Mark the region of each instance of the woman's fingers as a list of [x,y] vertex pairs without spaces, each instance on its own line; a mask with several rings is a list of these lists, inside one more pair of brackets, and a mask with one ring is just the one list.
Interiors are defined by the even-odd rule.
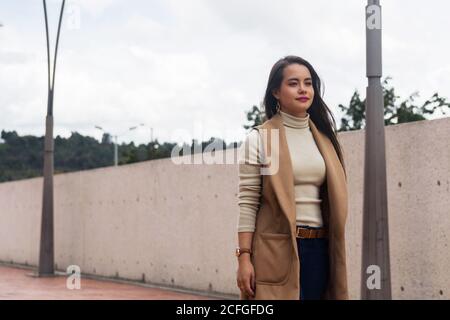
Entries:
[[246,272],[244,271],[242,275],[238,270],[237,283],[237,285],[240,290],[246,294],[251,297],[254,297],[255,286],[254,271]]
[[245,282],[244,283],[245,290],[248,295],[253,296],[254,294],[254,292],[252,288],[251,287],[251,278],[247,278]]
[[253,272],[251,275],[251,277],[252,289],[255,290],[256,285],[255,280],[255,276]]

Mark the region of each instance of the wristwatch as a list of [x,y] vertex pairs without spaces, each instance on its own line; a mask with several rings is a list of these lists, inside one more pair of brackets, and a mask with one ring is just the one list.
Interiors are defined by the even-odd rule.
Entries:
[[236,249],[235,253],[236,257],[240,257],[241,254],[246,253],[250,253],[248,254],[252,255],[252,253],[251,249],[245,248],[236,247]]

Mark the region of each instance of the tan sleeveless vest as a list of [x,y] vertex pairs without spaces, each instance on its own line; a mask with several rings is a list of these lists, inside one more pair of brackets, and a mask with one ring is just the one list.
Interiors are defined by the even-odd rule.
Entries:
[[[265,170],[275,168],[272,174],[262,174],[262,194],[259,209],[256,218],[256,226],[252,243],[253,254],[251,259],[255,269],[256,286],[254,299],[259,300],[277,299],[286,300],[298,300],[300,288],[300,265],[295,232],[296,224],[296,215],[293,170],[285,133],[285,129],[280,114],[277,114],[256,128],[260,133],[265,148],[263,152],[269,163]],[[345,241],[345,226],[348,206],[347,193],[347,184],[344,171],[330,139],[316,128],[311,118],[309,123],[312,134],[326,165],[326,179],[320,189],[321,208],[324,225],[328,227],[329,247],[329,282],[324,299],[348,299]],[[241,301],[251,299],[241,292],[240,297]],[[278,159],[276,165],[273,159]]]

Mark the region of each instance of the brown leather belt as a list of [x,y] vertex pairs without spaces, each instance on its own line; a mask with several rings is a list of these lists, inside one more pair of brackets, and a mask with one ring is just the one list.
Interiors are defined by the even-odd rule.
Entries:
[[315,229],[311,229],[298,226],[296,228],[296,237],[299,238],[305,239],[318,238],[324,238],[328,237],[328,233],[326,228]]

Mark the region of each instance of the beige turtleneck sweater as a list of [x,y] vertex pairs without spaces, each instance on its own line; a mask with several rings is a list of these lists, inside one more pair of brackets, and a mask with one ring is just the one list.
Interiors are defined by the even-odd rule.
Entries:
[[[319,197],[320,188],[326,177],[326,166],[309,127],[309,114],[305,117],[296,117],[284,112],[280,111],[285,129],[285,133],[293,167],[297,225],[307,225],[321,228],[323,224],[320,205],[321,201]],[[238,221],[238,232],[254,232],[257,212],[259,206],[261,194],[261,182],[260,167],[246,163],[260,163],[258,151],[258,146],[262,144],[257,130],[251,130],[242,144],[239,151],[239,184],[238,203],[240,210]],[[247,145],[248,152],[244,153]]]

